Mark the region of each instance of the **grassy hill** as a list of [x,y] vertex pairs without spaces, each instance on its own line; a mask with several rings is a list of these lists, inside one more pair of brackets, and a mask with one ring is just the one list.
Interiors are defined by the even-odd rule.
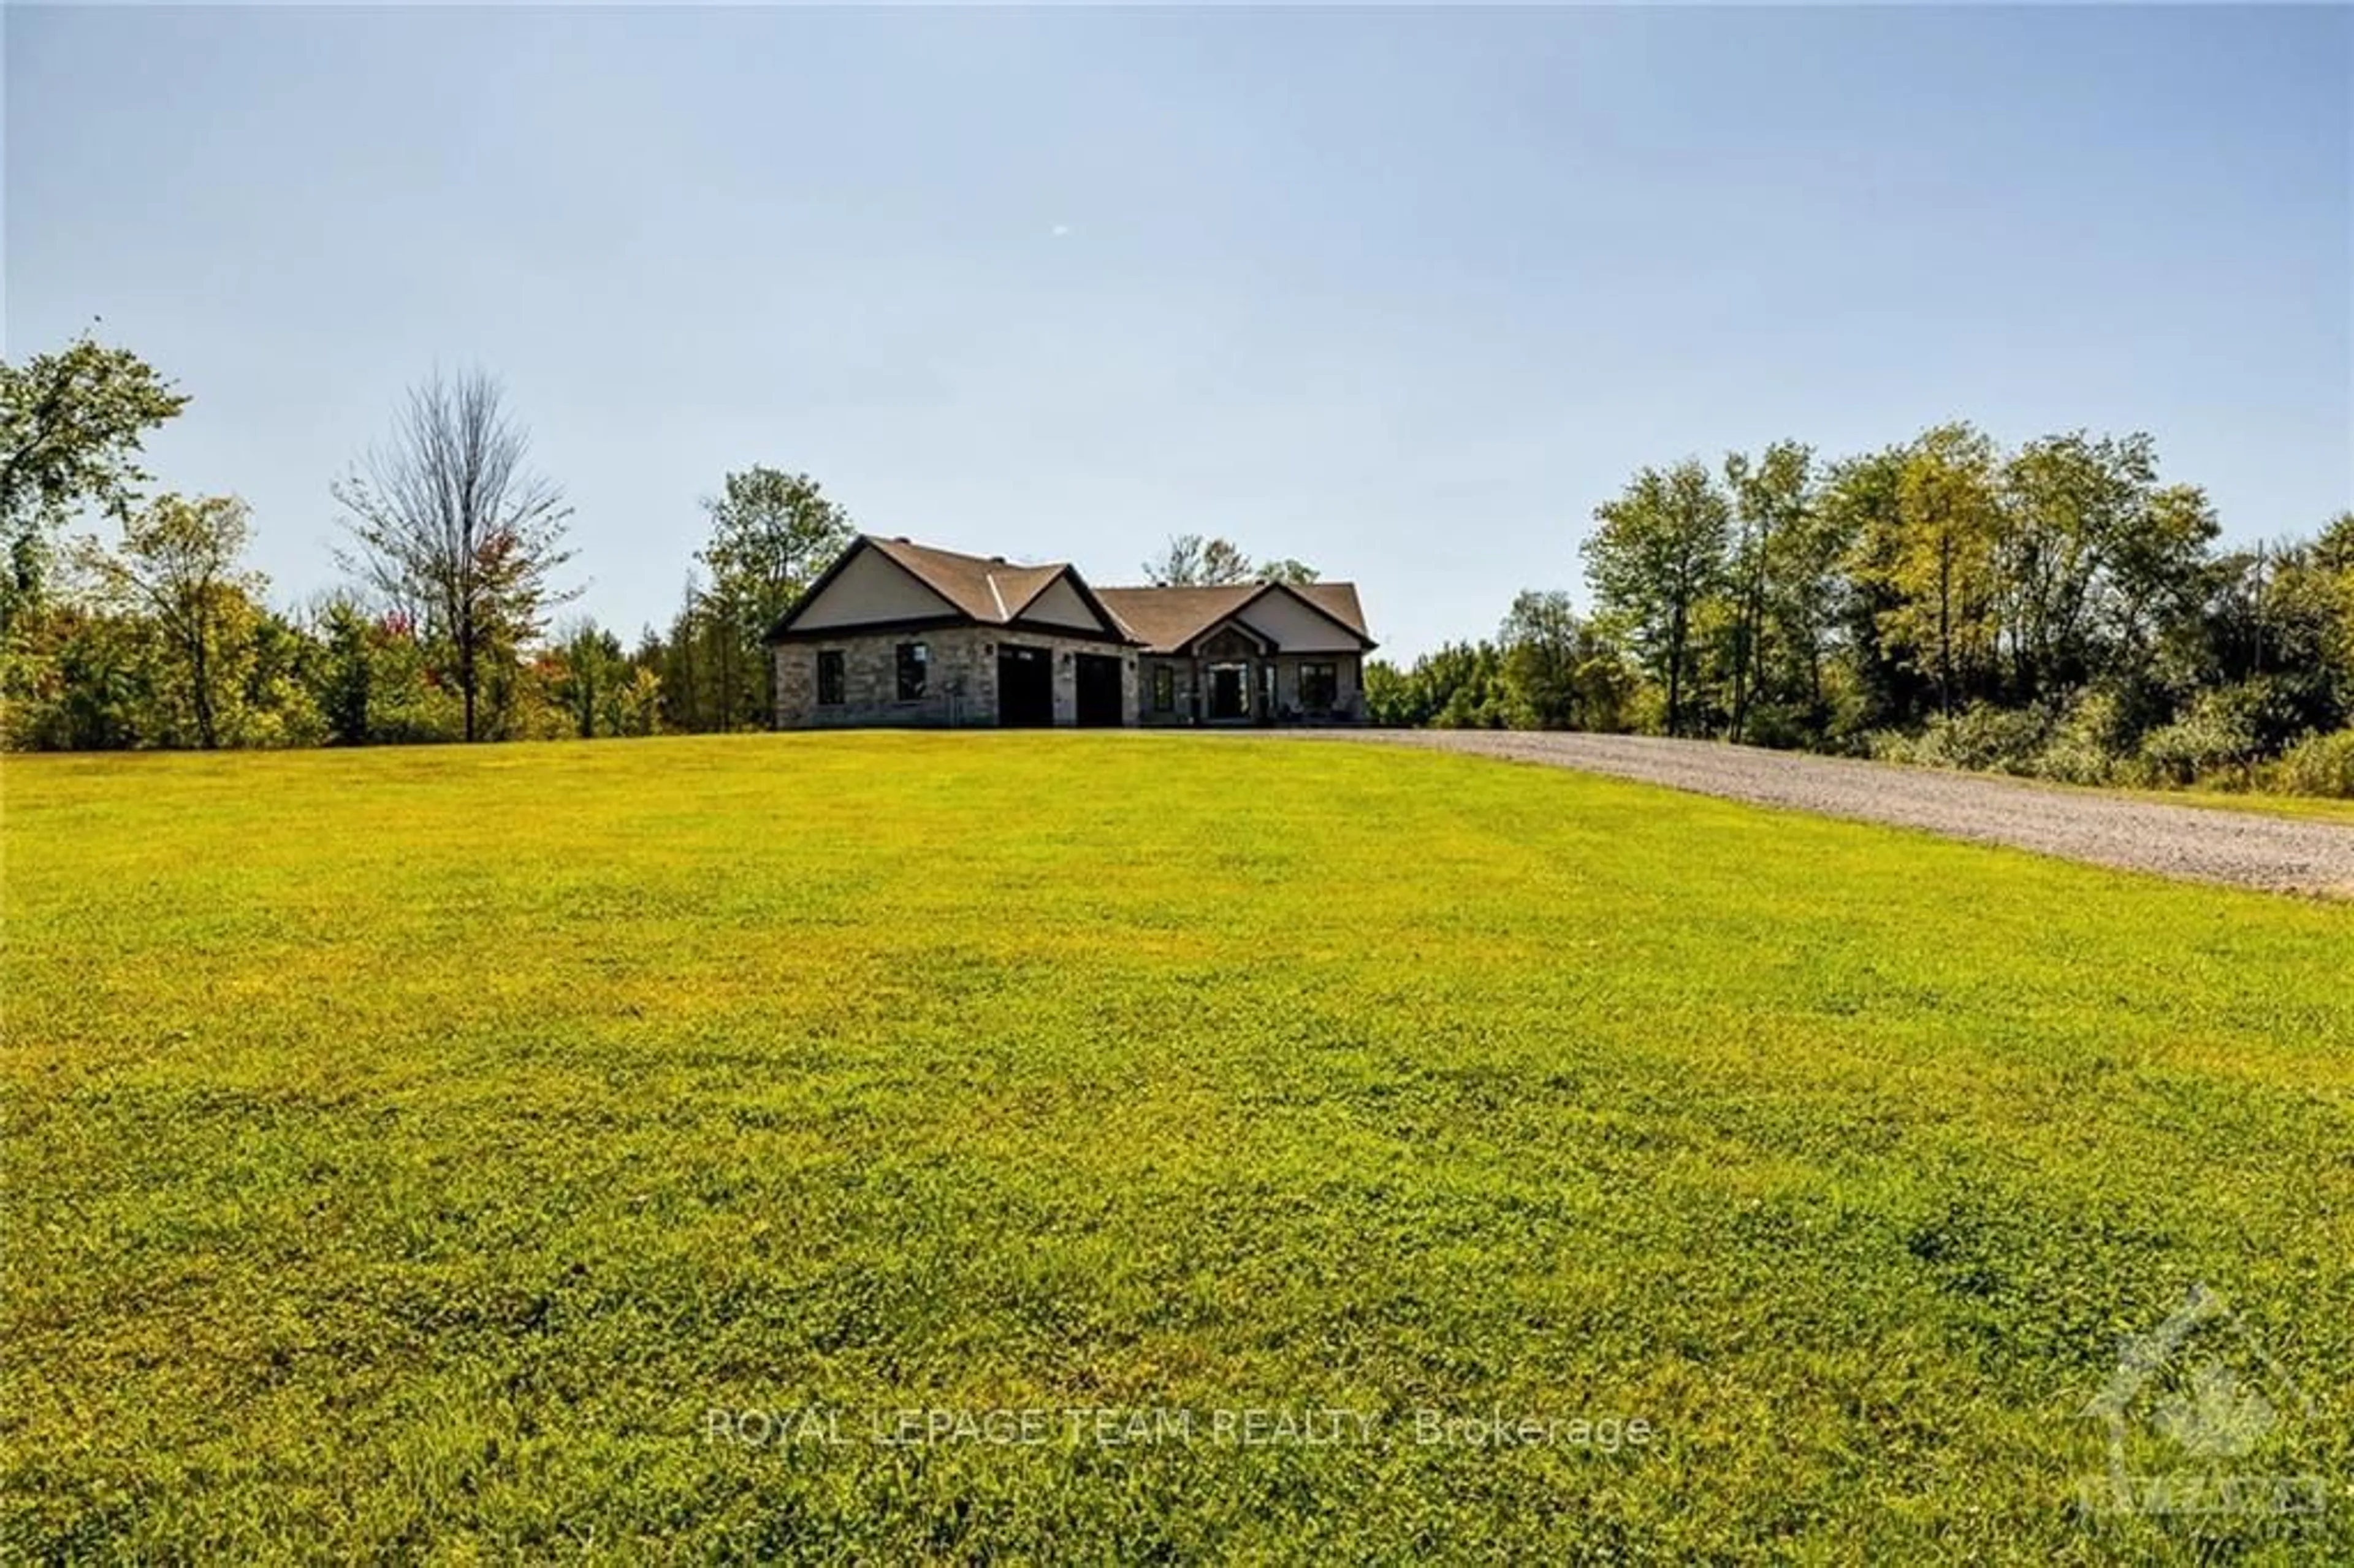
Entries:
[[[2354,1552],[2354,908],[2194,888],[1545,770],[1380,748],[1057,734],[769,737],[265,756],[8,759],[0,1556],[846,1558],[1748,1561],[2317,1561]],[[2150,1330],[2203,1281],[2305,1393],[2232,1468],[2327,1478],[2324,1516],[2080,1519],[2073,1501],[2105,1452],[2083,1408],[2114,1373],[2120,1338]]]

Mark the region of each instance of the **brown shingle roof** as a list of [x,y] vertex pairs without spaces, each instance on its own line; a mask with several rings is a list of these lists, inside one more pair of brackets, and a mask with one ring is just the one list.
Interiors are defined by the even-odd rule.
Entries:
[[1097,590],[1099,599],[1133,632],[1152,649],[1167,651],[1181,647],[1203,630],[1229,615],[1258,591],[1259,584],[1243,584],[1214,587],[1108,588]]
[[1372,643],[1355,585],[1348,580],[1288,585],[1320,609],[1336,619],[1368,642]]
[[912,543],[907,540],[866,535],[864,541],[976,620],[1000,625],[1008,621],[1058,575],[1069,568],[1063,563],[1024,567]]
[[[1216,623],[1235,614],[1270,588],[1267,584],[1246,583],[1212,587],[1103,588],[1095,591],[1103,603],[1153,651],[1172,652],[1184,646]],[[1303,585],[1283,585],[1371,645],[1354,584],[1345,582],[1321,582]]]
[[[1067,563],[1019,565],[917,544],[905,538],[861,535],[778,622],[769,638],[782,638],[801,609],[812,602],[861,546],[877,551],[946,599],[956,610],[983,624],[1008,625],[1058,577],[1066,577],[1080,597],[1140,643],[1159,651],[1176,651],[1268,590],[1270,584],[1248,583],[1212,587],[1091,588]],[[1354,586],[1344,581],[1285,586],[1373,647]]]

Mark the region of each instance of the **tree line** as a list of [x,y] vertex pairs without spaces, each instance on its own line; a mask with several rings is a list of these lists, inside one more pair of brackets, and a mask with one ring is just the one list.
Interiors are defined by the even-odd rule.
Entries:
[[[1950,423],[1874,451],[1827,461],[1803,442],[1641,470],[1596,510],[1582,547],[1588,609],[1558,589],[1522,592],[1491,639],[1449,644],[1404,668],[1376,660],[1363,674],[1368,715],[1375,724],[1658,733],[2113,784],[2218,782],[2354,796],[2354,513],[2303,535],[2227,548],[2204,491],[2162,475],[2152,439],[2067,431],[2006,448],[1969,423]],[[341,513],[340,586],[297,606],[277,605],[248,559],[254,520],[238,497],[151,493],[143,442],[184,410],[189,397],[136,355],[88,337],[0,370],[0,741],[16,749],[254,747],[604,736],[762,728],[773,702],[763,634],[854,536],[851,516],[808,475],[759,464],[728,474],[702,504],[706,529],[671,619],[630,641],[565,608],[576,599],[564,491],[530,465],[528,435],[488,375],[436,376],[408,391],[385,437],[324,489]],[[1161,585],[1316,580],[1315,569],[1290,558],[1253,559],[1228,539],[1183,534],[1142,567]],[[111,540],[68,532],[90,518],[112,524]]]
[[1375,723],[1644,732],[2006,771],[2086,784],[2233,784],[2354,796],[2354,513],[2340,514],[2309,535],[2227,549],[2203,490],[2162,477],[2151,437],[2054,433],[2007,450],[1970,423],[1947,423],[1877,451],[1826,461],[1802,442],[1641,470],[1596,511],[1583,549],[1590,612],[1559,591],[1522,593],[1492,640],[1448,645],[1403,669],[1378,663],[1366,672],[1367,707]]
[[[769,624],[853,537],[852,520],[809,476],[759,464],[728,475],[702,505],[708,529],[674,617],[629,644],[588,617],[558,615],[577,596],[563,489],[531,467],[528,437],[494,378],[479,372],[432,377],[408,391],[387,436],[324,489],[340,511],[342,585],[297,606],[272,604],[266,578],[248,564],[254,521],[239,497],[150,493],[143,444],[190,399],[133,353],[84,336],[58,352],[0,366],[0,735],[11,749],[201,748],[607,736],[759,727],[769,711],[770,676],[761,640]],[[111,540],[68,530],[91,518],[111,524]]]
[[[133,354],[88,337],[0,371],[0,740],[12,749],[207,748],[614,736],[763,728],[775,695],[763,635],[854,537],[853,519],[809,475],[763,464],[728,473],[702,504],[706,528],[671,618],[629,642],[588,617],[560,615],[578,596],[564,490],[531,466],[528,437],[495,380],[479,372],[432,377],[408,391],[386,436],[324,488],[339,512],[341,585],[296,606],[272,603],[268,580],[248,564],[254,519],[239,497],[150,493],[143,442],[183,411],[190,398]],[[1254,561],[1227,539],[1184,534],[1143,567],[1150,580],[1170,585],[1314,579],[1315,571],[1295,559]],[[112,524],[111,540],[68,531],[90,518]]]

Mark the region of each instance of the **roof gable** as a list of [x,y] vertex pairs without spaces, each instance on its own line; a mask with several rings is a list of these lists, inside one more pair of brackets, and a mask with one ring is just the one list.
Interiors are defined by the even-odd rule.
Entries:
[[1238,609],[1257,589],[1255,584],[1194,587],[1117,588],[1099,590],[1102,600],[1123,623],[1146,644],[1157,650],[1174,651],[1191,642],[1203,631]]
[[[1333,608],[1310,596],[1300,585],[1268,584],[1236,612],[1287,652],[1341,652],[1361,651],[1372,645],[1361,626],[1343,620]],[[1330,598],[1354,609],[1355,595],[1351,584],[1320,585],[1346,594],[1345,601],[1336,593]]]
[[1354,586],[1348,583],[1290,584],[1247,583],[1214,586],[1105,588],[1099,597],[1131,631],[1156,652],[1181,652],[1220,622],[1235,616],[1246,619],[1253,630],[1283,650],[1310,652],[1368,650],[1376,645],[1365,631]]
[[923,581],[971,619],[997,625],[1005,621],[1066,567],[1059,565],[1018,566],[998,557],[974,556],[894,538],[874,540],[875,547]]
[[1120,630],[1111,617],[1097,605],[1073,571],[1065,568],[1044,584],[1017,609],[1015,619],[1024,623],[1118,633]]
[[1237,615],[1220,618],[1188,640],[1187,647],[1204,654],[1213,654],[1220,644],[1238,638],[1262,658],[1281,651],[1279,643]]
[[768,638],[778,641],[811,632],[924,622],[969,622],[1001,627],[1017,621],[1078,635],[1129,641],[1129,633],[1073,568],[1065,564],[1013,565],[999,557],[980,557],[915,544],[907,539],[860,535],[774,626]]
[[960,607],[863,535],[848,546],[770,631],[771,638],[790,632],[957,615]]
[[1362,639],[1368,651],[1376,645],[1370,635],[1355,583],[1348,581],[1330,581],[1283,585],[1294,595],[1302,599]]

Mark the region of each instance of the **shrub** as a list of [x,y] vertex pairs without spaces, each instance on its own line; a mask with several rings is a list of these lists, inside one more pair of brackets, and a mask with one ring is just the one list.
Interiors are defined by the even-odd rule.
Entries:
[[2312,734],[2285,753],[2265,779],[2269,788],[2282,793],[2354,800],[2354,728],[2329,734]]
[[1916,758],[1917,738],[1896,730],[1878,730],[1866,733],[1862,737],[1863,754],[1875,761],[1905,765],[1930,766],[1935,765]]
[[1817,715],[1802,704],[1760,704],[1750,711],[1744,738],[1747,744],[1776,749],[1789,750],[1803,749],[1815,738]]
[[2115,695],[2105,692],[2091,692],[2081,696],[2063,712],[2033,761],[2031,771],[2038,777],[2059,782],[2082,785],[2105,785],[2120,781],[2121,762],[2133,752],[2132,735]]
[[1815,721],[1819,734],[1819,748],[1833,754],[1858,757],[1870,756],[1874,733],[1869,728],[1872,708],[1870,694],[1845,660],[1834,660],[1822,672],[1822,699]]
[[2054,736],[2035,758],[2031,771],[2036,777],[2055,782],[2092,786],[2114,784],[2120,779],[2120,759],[2083,736],[2064,732]]
[[2155,782],[2183,786],[2203,781],[2245,784],[2249,769],[2263,752],[2264,718],[2270,693],[2259,683],[2253,682],[2202,693],[2180,717],[2147,734],[2142,742],[2138,758]]
[[2036,760],[2050,730],[2048,718],[2034,709],[2005,709],[1988,704],[1976,704],[1950,718],[1935,720],[1915,738],[1882,732],[1873,737],[1872,753],[1876,758],[1921,766],[2024,774],[2034,773]]

